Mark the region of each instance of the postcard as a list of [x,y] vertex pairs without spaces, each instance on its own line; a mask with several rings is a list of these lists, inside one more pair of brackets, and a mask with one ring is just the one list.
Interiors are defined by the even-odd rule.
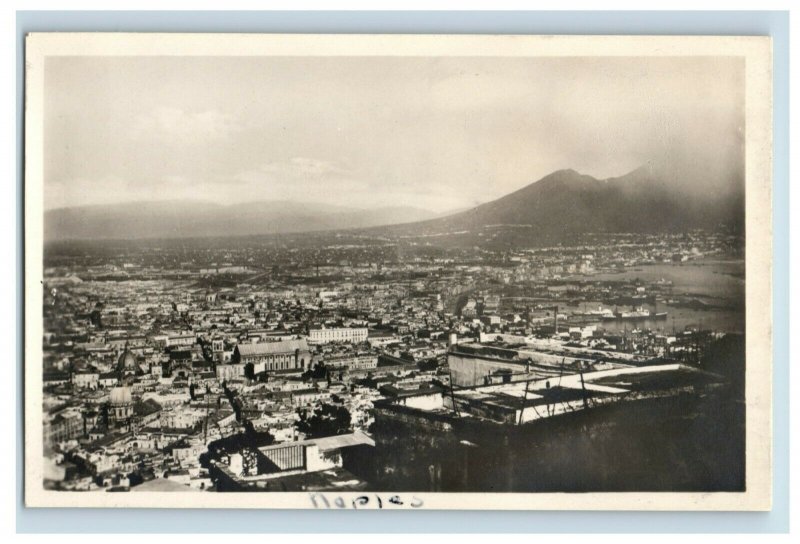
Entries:
[[669,510],[770,510],[772,451],[772,120],[771,40],[767,37],[33,33],[26,40],[25,167],[25,496],[27,506],[187,508]]

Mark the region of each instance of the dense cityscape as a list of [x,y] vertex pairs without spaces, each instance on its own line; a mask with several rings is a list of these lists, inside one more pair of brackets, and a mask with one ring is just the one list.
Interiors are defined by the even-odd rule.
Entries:
[[[743,484],[743,425],[744,241],[731,232],[702,230],[662,234],[584,234],[569,244],[522,248],[492,242],[503,226],[490,226],[479,233],[479,243],[453,243],[454,237],[370,235],[351,232],[245,237],[234,239],[55,242],[45,246],[43,369],[45,488],[72,491],[294,491],[313,490],[520,491],[644,489],[665,490],[740,489]],[[717,452],[724,443],[729,459]]]

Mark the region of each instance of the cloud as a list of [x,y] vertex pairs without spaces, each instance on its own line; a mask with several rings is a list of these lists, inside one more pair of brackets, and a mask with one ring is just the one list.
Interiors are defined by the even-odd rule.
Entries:
[[168,107],[160,107],[137,120],[134,127],[134,135],[137,139],[176,142],[191,142],[197,140],[213,140],[226,139],[239,129],[232,116],[216,110],[210,110],[195,112],[188,112],[181,109]]
[[368,183],[347,167],[339,163],[320,159],[296,156],[285,160],[266,162],[255,168],[242,171],[232,177],[230,181],[240,185],[256,198],[271,200],[288,199],[286,200],[323,199],[331,202],[348,203],[354,194],[360,194],[368,189]]
[[248,183],[267,180],[288,180],[297,181],[301,180],[322,182],[334,179],[339,180],[350,176],[351,172],[346,168],[334,162],[305,157],[294,157],[284,161],[273,161],[262,164],[258,168],[242,172],[233,177],[236,181]]
[[[671,163],[679,189],[692,184],[711,190],[727,190],[743,175],[744,63],[735,57],[532,57],[385,57],[309,57],[302,59],[267,57],[216,58],[57,58],[48,67],[45,175],[50,206],[108,199],[203,198],[224,202],[264,199],[304,199],[383,204],[389,201],[452,208],[500,197],[563,167],[600,177],[619,176],[650,160]],[[74,190],[63,180],[82,180]]]

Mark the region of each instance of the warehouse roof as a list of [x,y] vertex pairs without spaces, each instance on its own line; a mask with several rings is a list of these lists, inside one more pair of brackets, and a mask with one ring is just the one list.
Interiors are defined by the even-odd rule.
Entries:
[[251,355],[265,355],[272,354],[293,353],[297,350],[304,351],[308,351],[308,345],[305,338],[297,340],[287,340],[275,342],[270,342],[250,344],[241,344],[237,345],[236,349],[240,355],[244,356]]

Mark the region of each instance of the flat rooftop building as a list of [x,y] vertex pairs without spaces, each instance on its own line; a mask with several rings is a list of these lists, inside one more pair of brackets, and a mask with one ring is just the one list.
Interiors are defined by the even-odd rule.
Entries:
[[305,369],[311,364],[311,354],[306,339],[298,339],[296,340],[283,340],[275,342],[268,342],[237,345],[234,350],[233,359],[233,364],[253,364],[255,373],[282,370]]
[[[313,489],[362,489],[367,485],[348,471],[348,467],[357,467],[365,465],[363,459],[370,457],[376,443],[362,431],[349,434],[292,442],[279,443],[230,455],[228,463],[215,463],[213,472],[220,490],[279,490],[283,487],[290,487],[300,491],[303,483]],[[348,454],[357,461],[349,463]]]
[[597,350],[584,350],[568,349],[557,344],[552,344],[541,348],[525,345],[462,343],[451,346],[446,355],[453,385],[459,387],[472,387],[491,384],[500,381],[504,382],[556,377],[566,374],[597,369],[624,368],[645,365],[654,361],[642,357],[635,359]]
[[368,328],[364,327],[337,327],[333,328],[314,328],[309,330],[309,343],[314,344],[322,344],[334,342],[360,343],[367,341],[368,335]]
[[[727,396],[728,386],[720,376],[678,363],[569,373],[557,376],[441,390],[437,396],[428,390],[421,391],[419,400],[408,394],[375,402],[375,486],[406,491],[476,491],[488,489],[518,492],[567,490],[620,491],[631,489],[709,489],[719,485],[731,490],[740,490],[744,483],[744,472],[735,470],[739,449],[722,450],[722,445],[742,431],[735,423],[742,406]],[[695,444],[718,441],[719,445],[698,449]],[[646,481],[651,474],[659,474],[663,481]]]

